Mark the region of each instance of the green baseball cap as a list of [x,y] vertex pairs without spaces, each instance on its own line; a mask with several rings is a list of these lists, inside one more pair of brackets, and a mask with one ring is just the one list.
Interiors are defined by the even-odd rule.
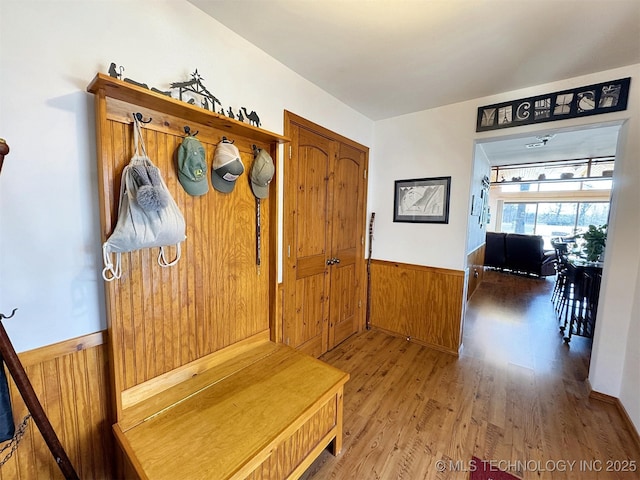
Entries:
[[200,196],[206,194],[209,188],[208,181],[208,169],[205,157],[205,149],[197,138],[188,135],[182,142],[178,150],[177,160],[178,166],[178,179],[184,189],[189,195],[196,196]]

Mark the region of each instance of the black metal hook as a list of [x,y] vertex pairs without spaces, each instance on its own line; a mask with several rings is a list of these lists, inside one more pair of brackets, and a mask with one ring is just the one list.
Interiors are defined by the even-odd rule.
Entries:
[[188,126],[184,126],[184,131],[187,135],[195,137],[199,132],[200,131],[196,131],[195,133],[192,133],[190,127]]
[[233,141],[228,140],[226,136],[223,136],[222,138],[222,142],[224,143],[228,143],[232,144],[235,142]]
[[134,113],[135,118],[140,122],[144,124],[147,124],[151,122],[152,120],[151,116],[147,121],[143,120],[143,115],[139,112],[135,112],[137,113]]
[[17,308],[14,308],[12,312],[9,316],[7,316],[2,313],[0,313],[0,320],[4,319],[8,319],[12,318],[17,310]]

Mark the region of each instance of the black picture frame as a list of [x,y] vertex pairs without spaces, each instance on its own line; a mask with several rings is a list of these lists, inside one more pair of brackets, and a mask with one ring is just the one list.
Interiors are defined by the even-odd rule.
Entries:
[[451,176],[439,177],[399,180],[394,181],[394,209],[393,222],[421,223],[438,223],[447,224],[449,220],[449,209]]
[[607,113],[626,110],[631,77],[620,79],[547,94],[479,107],[477,117],[476,132],[480,132],[532,124]]

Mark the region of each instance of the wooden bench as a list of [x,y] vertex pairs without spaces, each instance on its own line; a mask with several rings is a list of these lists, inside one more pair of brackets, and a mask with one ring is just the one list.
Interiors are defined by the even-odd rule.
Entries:
[[334,455],[340,452],[342,441],[342,404],[343,386],[349,378],[348,374],[284,345],[271,342],[266,335],[259,335],[162,376],[123,392],[123,419],[114,426],[116,437],[137,475],[143,479],[273,479],[298,478],[331,442]]
[[[299,477],[330,443],[335,455],[341,450],[343,387],[349,375],[282,344],[282,316],[277,307],[279,303],[277,266],[278,170],[272,184],[272,192],[259,211],[246,174],[229,195],[213,190],[199,198],[188,195],[179,183],[175,156],[188,127],[197,132],[210,163],[217,145],[225,138],[235,141],[247,173],[253,161],[254,146],[264,149],[277,161],[278,148],[288,138],[100,73],[87,88],[95,95],[98,174],[103,241],[116,226],[121,174],[133,154],[133,113],[147,119],[142,132],[149,152],[186,220],[187,230],[179,263],[165,270],[157,265],[157,251],[139,250],[122,255],[122,279],[105,284],[111,377],[113,428],[124,457],[122,477],[149,479],[282,479]],[[253,228],[257,212],[261,213],[261,265],[256,265],[256,252],[260,244]]]

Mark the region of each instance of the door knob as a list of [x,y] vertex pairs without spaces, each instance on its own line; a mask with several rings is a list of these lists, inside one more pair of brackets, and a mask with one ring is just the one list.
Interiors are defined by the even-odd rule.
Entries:
[[340,263],[340,259],[338,258],[333,257],[335,258],[332,259],[335,264],[339,264]]
[[326,265],[330,266],[334,264],[334,259],[329,259],[326,261]]

